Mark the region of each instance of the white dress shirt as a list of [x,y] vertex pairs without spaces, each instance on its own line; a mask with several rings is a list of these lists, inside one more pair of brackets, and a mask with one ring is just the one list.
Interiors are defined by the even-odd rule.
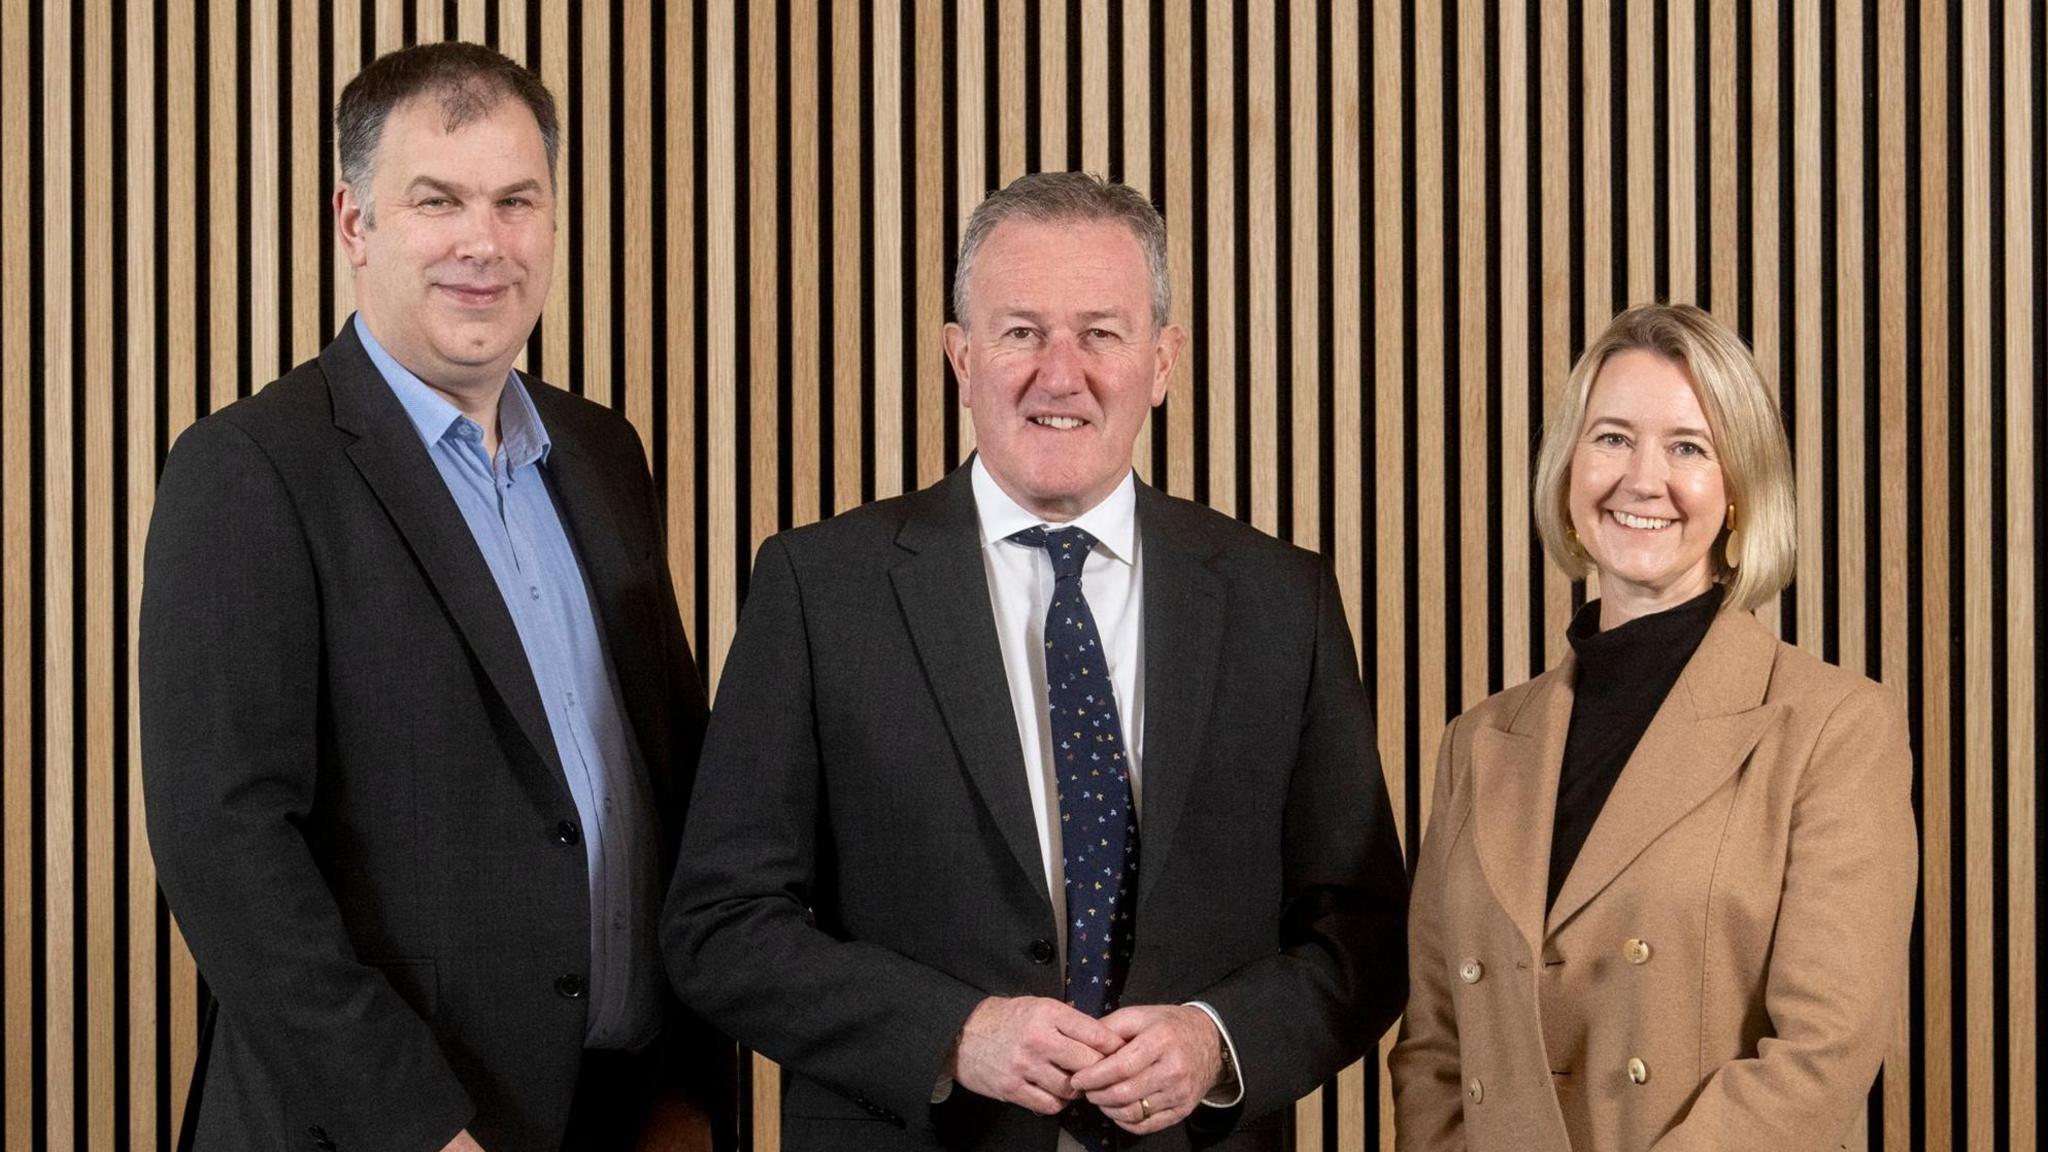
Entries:
[[[1044,651],[1044,624],[1056,581],[1051,561],[1044,548],[1010,540],[1014,533],[1037,526],[1054,532],[1083,528],[1098,542],[1082,566],[1083,593],[1101,638],[1126,750],[1134,813],[1143,812],[1144,681],[1142,615],[1141,547],[1137,531],[1135,480],[1130,474],[1105,499],[1067,523],[1052,523],[1023,508],[1004,491],[977,456],[970,471],[981,533],[981,553],[1018,734],[1057,934],[1059,962],[1064,969],[1067,931],[1064,898],[1064,860],[1055,771],[1052,761]],[[1226,1027],[1211,1005],[1191,1002],[1213,1020],[1237,1070],[1202,1103],[1227,1108],[1242,1099],[1242,1074]],[[1062,1129],[1059,1152],[1080,1152],[1080,1145]]]

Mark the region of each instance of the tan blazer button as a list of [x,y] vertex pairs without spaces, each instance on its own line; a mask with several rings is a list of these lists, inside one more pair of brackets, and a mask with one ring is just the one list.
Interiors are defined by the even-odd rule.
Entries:
[[1472,1078],[1468,1084],[1466,1090],[1469,1099],[1474,1105],[1482,1102],[1484,1093],[1483,1086],[1479,1078]]
[[1627,1066],[1629,1078],[1634,1083],[1640,1085],[1646,1083],[1649,1077],[1647,1066],[1640,1058],[1631,1058]]
[[1459,976],[1464,983],[1475,984],[1482,978],[1484,971],[1483,965],[1475,959],[1467,959],[1460,965]]
[[1624,950],[1627,960],[1632,964],[1640,965],[1645,963],[1650,959],[1652,951],[1648,942],[1640,939],[1632,938],[1625,942]]

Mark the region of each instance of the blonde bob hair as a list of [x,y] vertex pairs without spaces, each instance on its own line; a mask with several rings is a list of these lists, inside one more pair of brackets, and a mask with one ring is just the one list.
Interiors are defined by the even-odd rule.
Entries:
[[1739,533],[1739,567],[1729,568],[1724,553],[1728,532],[1725,524],[1709,552],[1715,580],[1728,586],[1724,607],[1752,611],[1787,586],[1794,575],[1796,514],[1792,465],[1778,406],[1742,339],[1703,310],[1688,304],[1643,304],[1620,313],[1577,361],[1551,413],[1538,457],[1533,497],[1536,526],[1549,558],[1572,580],[1584,579],[1593,566],[1568,532],[1570,469],[1592,386],[1609,355],[1632,350],[1651,351],[1681,368],[1691,380],[1704,413]]

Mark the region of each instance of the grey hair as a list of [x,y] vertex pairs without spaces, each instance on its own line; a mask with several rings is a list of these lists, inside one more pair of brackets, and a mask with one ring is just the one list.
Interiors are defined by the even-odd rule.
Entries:
[[977,253],[999,224],[1008,219],[1019,218],[1042,222],[1117,221],[1127,224],[1143,250],[1152,282],[1153,323],[1155,330],[1170,322],[1172,293],[1165,222],[1149,200],[1133,188],[1087,172],[1042,172],[1024,175],[984,199],[971,215],[961,238],[952,287],[952,306],[955,320],[963,322],[967,312],[967,286]]

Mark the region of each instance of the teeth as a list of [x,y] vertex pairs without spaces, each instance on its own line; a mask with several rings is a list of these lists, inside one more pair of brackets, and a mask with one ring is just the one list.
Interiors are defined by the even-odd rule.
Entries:
[[1636,529],[1651,530],[1657,530],[1667,527],[1674,522],[1673,520],[1633,516],[1622,512],[1616,511],[1611,514],[1624,526]]
[[1081,427],[1087,422],[1078,418],[1057,416],[1042,416],[1033,418],[1033,422],[1046,427],[1064,430],[1069,430]]

